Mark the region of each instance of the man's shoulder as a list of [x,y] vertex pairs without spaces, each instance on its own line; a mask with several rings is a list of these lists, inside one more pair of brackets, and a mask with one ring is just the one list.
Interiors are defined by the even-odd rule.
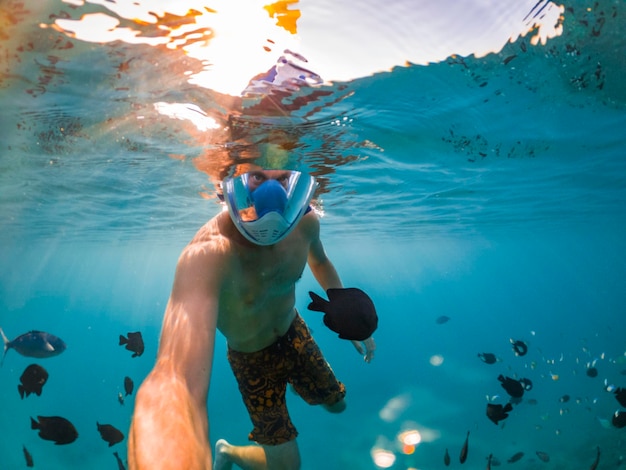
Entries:
[[222,232],[221,227],[220,218],[222,214],[218,214],[201,227],[186,247],[183,252],[189,254],[203,254],[207,255],[216,254],[224,254],[230,248],[230,239]]
[[301,229],[306,234],[308,238],[316,239],[319,235],[320,226],[320,222],[319,217],[315,211],[311,210],[304,215],[301,220],[299,225]]

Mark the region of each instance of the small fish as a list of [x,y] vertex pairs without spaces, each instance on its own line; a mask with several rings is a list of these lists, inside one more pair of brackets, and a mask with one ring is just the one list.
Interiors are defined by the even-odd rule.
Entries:
[[498,359],[494,354],[490,353],[479,353],[478,356],[481,360],[482,361],[487,364],[492,364],[497,363]]
[[536,454],[539,459],[546,463],[550,461],[550,459],[549,455],[545,452],[540,451],[536,451]]
[[505,419],[509,416],[508,413],[513,409],[512,404],[508,403],[504,405],[488,403],[487,405],[486,414],[489,419],[496,425],[501,421]]
[[66,344],[59,338],[48,333],[34,330],[19,336],[10,342],[0,327],[0,333],[4,343],[4,353],[0,365],[2,365],[7,352],[11,348],[16,350],[20,354],[27,357],[44,358],[52,357],[62,353],[66,348]]
[[447,448],[446,448],[444,456],[444,464],[445,466],[449,466],[451,462],[451,459]]
[[528,348],[528,347],[525,342],[518,340],[509,339],[512,345],[513,350],[516,356],[523,356],[527,354]]
[[626,407],[626,389],[621,387],[618,387],[614,392],[615,396],[617,400],[622,406]]
[[507,57],[503,60],[503,65],[506,65],[511,61],[517,57],[516,53]]
[[510,396],[514,398],[521,398],[524,393],[524,388],[523,384],[519,381],[509,377],[505,377],[499,374],[498,379],[501,383],[501,385]]
[[27,397],[32,393],[40,396],[42,392],[42,389],[48,378],[48,373],[44,368],[36,364],[28,365],[20,377],[20,384],[18,384],[18,391],[22,399],[26,396]]
[[559,400],[561,403],[565,403],[569,401],[570,400],[570,396],[568,394],[564,394]]
[[621,411],[617,410],[614,414],[611,421],[612,425],[617,428],[622,428],[626,427],[626,411]]
[[470,433],[468,430],[465,441],[460,453],[459,460],[461,464],[465,463],[466,459],[467,461],[469,438]]
[[493,458],[492,454],[489,454],[487,461],[487,463],[486,470],[491,470],[492,456]]
[[125,395],[127,396],[132,394],[134,389],[134,383],[132,379],[130,377],[126,376],[124,379],[124,385]]
[[441,316],[439,316],[436,320],[436,324],[440,324],[439,325],[447,323],[450,319],[450,317],[443,315]]
[[39,435],[42,439],[47,440],[54,441],[56,445],[68,444],[74,442],[79,435],[71,422],[64,418],[56,416],[47,417],[41,416],[37,416],[38,422],[31,417],[31,429],[39,430]]
[[23,446],[23,451],[27,467],[34,467],[34,461],[31,454],[30,453],[26,448],[27,447]]
[[586,373],[588,377],[594,378],[598,376],[598,372],[597,368],[596,368],[592,366],[592,367],[587,368],[587,369]]
[[109,446],[110,447],[124,440],[124,436],[122,432],[113,426],[109,424],[102,424],[97,423],[97,428],[101,436],[104,441],[108,442]]
[[596,458],[594,462],[590,468],[590,470],[597,470],[597,468],[599,464],[600,458],[600,454],[601,456],[599,445],[597,448],[597,453]]
[[524,456],[524,452],[517,452],[506,461],[509,463],[513,463],[519,461]]
[[124,348],[135,353],[130,357],[137,357],[142,355],[144,351],[144,343],[142,337],[141,332],[130,332],[127,334],[127,338],[122,335],[119,335],[119,345],[126,345]]
[[118,402],[121,404],[119,405],[124,405],[124,395],[120,392],[118,392]]
[[117,452],[112,453],[115,457],[117,462],[118,468],[118,470],[126,470],[126,469],[122,461]]

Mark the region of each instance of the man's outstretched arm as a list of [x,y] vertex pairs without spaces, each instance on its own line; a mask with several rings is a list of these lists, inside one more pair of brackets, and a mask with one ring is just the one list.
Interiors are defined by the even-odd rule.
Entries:
[[137,392],[133,417],[129,437],[128,461],[130,470],[211,469],[212,457],[209,441],[209,422],[206,404],[212,365],[217,318],[217,291],[215,277],[215,261],[201,249],[188,247],[179,260],[174,284],[165,314],[156,364]]

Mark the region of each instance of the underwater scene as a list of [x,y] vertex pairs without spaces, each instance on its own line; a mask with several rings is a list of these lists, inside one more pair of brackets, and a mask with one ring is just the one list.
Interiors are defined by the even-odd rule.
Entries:
[[[296,285],[296,307],[346,391],[346,411],[333,415],[287,391],[288,411],[297,429],[303,470],[558,469],[626,469],[626,2],[622,0],[346,1],[272,0],[0,0],[0,324],[4,345],[0,378],[0,469],[128,469],[128,435],[137,391],[155,363],[162,323],[180,253],[207,221],[225,210],[219,195],[222,180],[251,165],[295,170],[315,176],[318,186],[310,206],[319,214],[323,246],[346,287],[359,287],[373,299],[378,316],[375,357],[368,364],[351,344],[326,327],[321,313],[309,310],[309,291],[325,294],[308,267]],[[211,448],[218,439],[245,446],[252,425],[226,357],[226,339],[217,333],[208,402]]]

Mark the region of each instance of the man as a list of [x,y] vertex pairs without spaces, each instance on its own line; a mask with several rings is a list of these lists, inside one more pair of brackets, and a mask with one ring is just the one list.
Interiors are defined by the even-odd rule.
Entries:
[[[131,469],[211,469],[212,454],[209,444],[209,423],[206,405],[212,366],[216,328],[227,338],[229,359],[254,426],[250,436],[258,445],[234,446],[223,440],[216,442],[215,470],[230,469],[234,463],[244,469],[299,469],[300,461],[295,429],[289,418],[284,400],[287,381],[309,403],[322,405],[333,413],[345,409],[345,388],[335,377],[310,335],[307,327],[295,309],[295,286],[307,263],[322,288],[344,298],[344,304],[355,305],[355,298],[346,297],[341,281],[320,240],[318,216],[307,208],[316,186],[313,177],[294,171],[260,169],[223,182],[224,196],[229,212],[222,212],[202,227],[181,255],[164,318],[156,364],[138,391],[129,439],[129,464]],[[375,311],[371,310],[352,321],[352,313],[331,298],[327,306],[317,303],[315,309],[326,311],[325,323],[352,342],[368,363],[373,357],[375,346],[371,334],[376,327]],[[342,320],[350,319],[350,324],[341,327],[335,318],[338,311]],[[329,313],[331,304],[341,309]]]

